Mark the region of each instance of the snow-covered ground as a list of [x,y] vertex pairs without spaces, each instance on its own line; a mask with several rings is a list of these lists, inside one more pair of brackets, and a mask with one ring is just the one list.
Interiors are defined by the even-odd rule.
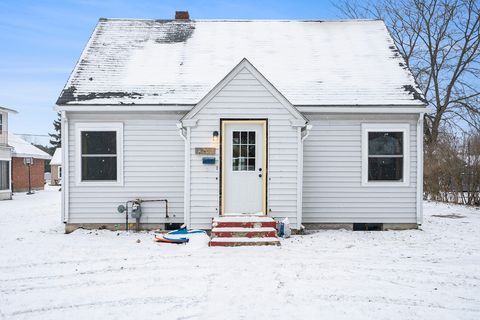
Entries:
[[50,188],[30,196],[19,194],[11,201],[0,202],[0,317],[7,319],[122,319],[126,318],[183,319],[438,319],[480,319],[480,210],[466,207],[431,203],[425,203],[425,222],[421,230],[378,232],[326,231],[283,240],[280,247],[208,248],[204,237],[186,245],[159,244],[152,242],[152,234],[80,230],[66,236],[60,221],[60,191]]

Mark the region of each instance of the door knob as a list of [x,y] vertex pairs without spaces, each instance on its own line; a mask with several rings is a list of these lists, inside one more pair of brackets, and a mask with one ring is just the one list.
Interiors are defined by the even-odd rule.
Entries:
[[262,176],[262,174],[257,175],[261,178]]
[[262,170],[262,168],[259,168],[260,173]]

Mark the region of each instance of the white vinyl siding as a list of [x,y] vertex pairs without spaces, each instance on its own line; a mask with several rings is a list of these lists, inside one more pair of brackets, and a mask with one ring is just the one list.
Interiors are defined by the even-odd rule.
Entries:
[[[268,170],[267,193],[267,209],[268,215],[279,219],[287,216],[295,229],[296,224],[297,178],[297,130],[291,126],[290,120],[295,117],[246,69],[242,69],[196,116],[197,125],[191,129],[191,183],[190,187],[191,195],[190,199],[191,209],[191,225],[195,228],[211,228],[212,218],[219,215],[219,165],[202,165],[202,156],[195,154],[195,148],[204,147],[213,147],[212,136],[213,131],[220,131],[220,119],[268,119]],[[218,148],[216,157],[219,159]]]
[[[313,127],[308,138],[304,142],[303,216],[303,223],[416,223],[416,158],[417,153],[416,142],[416,131],[417,115],[403,115],[399,114],[383,115],[345,115],[307,114]],[[381,188],[362,185],[362,123],[376,123],[384,124],[393,123],[409,123],[409,171],[403,174],[409,174],[409,184],[405,186],[386,186]]]
[[[163,203],[152,203],[143,205],[144,212],[141,223],[161,223],[168,222],[183,223],[184,142],[180,136],[176,127],[181,115],[173,115],[153,113],[140,113],[136,114],[115,112],[117,113],[68,113],[69,125],[69,164],[68,168],[69,180],[69,223],[125,223],[124,215],[117,213],[116,209],[118,205],[137,198],[148,199],[168,199],[170,220],[165,219],[165,208]],[[77,160],[75,141],[75,129],[76,123],[91,123],[102,122],[123,123],[123,186],[106,186],[76,185]]]

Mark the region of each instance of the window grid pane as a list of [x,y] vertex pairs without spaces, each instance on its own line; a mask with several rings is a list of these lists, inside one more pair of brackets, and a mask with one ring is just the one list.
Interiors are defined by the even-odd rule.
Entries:
[[82,155],[88,155],[109,154],[116,155],[116,131],[82,131],[81,135],[82,137]]
[[115,181],[117,178],[117,157],[82,157],[82,181]]
[[255,171],[256,157],[256,131],[232,131],[232,171]]
[[368,135],[369,144],[368,148],[369,152],[369,155],[403,155],[403,132],[369,132]]

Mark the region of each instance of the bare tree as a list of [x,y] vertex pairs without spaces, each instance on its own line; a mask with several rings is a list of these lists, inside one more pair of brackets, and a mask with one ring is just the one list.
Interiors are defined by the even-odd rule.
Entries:
[[372,18],[384,20],[399,50],[420,86],[429,105],[434,111],[425,116],[425,139],[427,150],[430,146],[434,146],[439,138],[440,128],[444,127],[463,130],[480,130],[480,13],[478,0],[388,0],[368,1],[342,0],[335,5],[346,16],[350,18]]
[[463,160],[464,166],[461,175],[463,190],[461,195],[463,204],[476,205],[480,205],[480,132],[473,132],[464,136],[463,143],[460,149],[460,155]]

